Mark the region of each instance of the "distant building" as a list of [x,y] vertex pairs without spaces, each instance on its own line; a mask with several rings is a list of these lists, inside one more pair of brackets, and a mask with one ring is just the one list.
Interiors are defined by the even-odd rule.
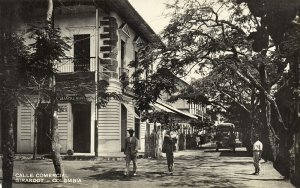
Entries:
[[[203,121],[207,119],[210,119],[210,117],[207,113],[207,105],[205,104],[200,103],[196,103],[191,100],[181,99],[179,99],[174,102],[168,102],[171,96],[165,93],[161,95],[161,101],[164,105],[177,110],[179,114],[181,113],[185,118],[181,119],[183,120],[178,120],[182,126],[180,127],[184,127],[186,129],[191,130],[191,128],[190,123],[189,125],[190,120],[195,120],[199,119],[199,120]],[[190,87],[190,85],[184,81],[179,78],[176,78],[176,86],[178,90],[184,89]]]

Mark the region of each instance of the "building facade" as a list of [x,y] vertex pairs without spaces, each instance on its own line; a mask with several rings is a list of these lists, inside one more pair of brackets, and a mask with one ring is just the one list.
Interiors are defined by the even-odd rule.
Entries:
[[[124,90],[124,84],[129,85],[134,68],[130,68],[128,64],[135,59],[138,48],[138,44],[143,42],[147,43],[159,40],[154,32],[134,9],[127,0],[65,0],[58,2],[54,1],[54,26],[61,29],[62,36],[69,38],[68,44],[72,47],[66,53],[68,57],[58,64],[56,77],[57,85],[71,83],[84,84],[95,83],[102,79],[109,80],[108,92],[114,92],[123,95],[123,101],[111,99],[105,108],[97,108],[95,95],[96,89],[85,92],[84,97],[71,92],[59,98],[59,106],[58,117],[61,152],[66,153],[70,151],[94,155],[96,151],[101,155],[112,155],[121,154],[125,145],[124,141],[127,136],[127,129],[134,128],[136,137],[142,141],[144,137],[145,123],[141,123],[139,112],[135,109],[132,95],[128,90]],[[22,104],[17,108],[17,153],[32,153],[34,140],[34,110],[30,105]],[[33,11],[24,12],[19,18],[18,32],[25,34],[31,25],[45,20],[47,5],[40,2],[28,1],[33,4],[20,4],[20,7],[25,6],[24,10],[34,7]],[[43,102],[41,112],[37,115],[38,133],[37,140],[39,153],[46,153],[50,151],[50,119],[47,113],[47,102]],[[140,149],[144,150],[142,142]],[[124,83],[124,76],[127,83]]]
[[[108,80],[109,84],[108,91],[122,94],[123,101],[111,99],[106,107],[98,108],[96,104],[96,88],[84,91],[84,96],[70,92],[59,98],[58,118],[61,153],[67,153],[71,151],[77,154],[87,154],[94,155],[97,151],[100,156],[109,155],[121,155],[125,145],[124,141],[127,136],[127,130],[132,127],[135,131],[135,135],[140,141],[140,152],[145,152],[145,136],[155,128],[146,122],[141,122],[140,114],[134,105],[133,94],[130,90],[131,76],[135,69],[128,66],[131,61],[135,61],[139,43],[155,42],[160,40],[154,32],[134,9],[127,0],[62,0],[54,2],[54,27],[60,28],[62,36],[69,38],[68,43],[71,48],[66,53],[67,57],[57,64],[56,82],[60,87],[85,84],[95,87],[95,83],[102,79]],[[16,153],[32,153],[34,142],[34,128],[35,110],[28,104],[22,104],[17,108],[16,139]],[[46,20],[47,4],[43,1],[24,0],[19,6],[20,10],[24,10],[18,17],[17,29],[20,34],[26,36],[31,25],[40,24]],[[49,105],[45,100],[37,117],[37,125],[38,129],[37,142],[38,154],[50,153],[50,115],[46,112]],[[160,100],[157,105],[162,110],[174,113],[177,118],[176,122],[187,126],[190,119],[197,119],[198,117],[192,114],[201,114],[199,105],[194,105],[179,101],[172,105]]]

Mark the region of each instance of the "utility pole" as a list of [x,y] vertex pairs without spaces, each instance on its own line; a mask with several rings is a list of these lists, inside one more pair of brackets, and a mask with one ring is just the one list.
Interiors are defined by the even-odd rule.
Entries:
[[95,47],[96,65],[95,70],[95,81],[96,85],[95,92],[95,140],[94,144],[95,144],[94,148],[95,152],[95,157],[98,157],[99,153],[98,155],[98,90],[99,72],[99,10],[97,6],[96,8],[96,16],[95,23],[96,27],[95,30],[95,38],[96,36],[95,44],[96,42]]

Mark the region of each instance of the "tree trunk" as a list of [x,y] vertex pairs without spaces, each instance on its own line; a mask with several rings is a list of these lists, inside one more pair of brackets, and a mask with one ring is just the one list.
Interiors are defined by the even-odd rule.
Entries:
[[270,129],[273,129],[271,122],[271,105],[269,101],[266,101],[266,113],[267,127],[266,127],[267,129],[268,141],[270,145],[270,160],[274,162],[276,159],[277,151],[276,138],[274,134],[276,134]]
[[[250,134],[250,140],[249,140],[251,144],[253,144],[253,139],[252,141],[254,130],[254,125],[255,121],[254,123],[255,109],[255,90],[254,88],[250,89],[252,90],[251,97],[251,111],[249,116],[250,120],[250,125],[251,123],[250,128],[250,133],[246,133],[246,134]],[[250,151],[252,156],[252,146],[253,145],[247,144],[246,146],[247,148],[247,150],[249,153]]]
[[145,152],[144,156],[145,158],[149,158],[151,156],[150,153],[150,143],[151,145],[150,138],[150,125],[147,121],[146,123],[146,127],[145,140]]
[[[293,138],[293,143],[291,148],[289,152],[290,152],[290,173],[291,181],[296,187],[300,187],[300,135],[300,126],[299,128],[300,120],[300,115],[299,117],[300,111],[300,97],[298,92],[293,92],[293,107],[291,110],[291,114],[293,114],[291,119]],[[293,62],[292,66],[292,70],[294,77],[293,87],[299,90],[300,76],[299,68],[300,62],[300,52],[299,49],[295,55],[295,59]]]
[[299,187],[300,185],[300,153],[299,149],[300,141],[300,133],[298,132],[293,135],[293,146],[290,151],[290,172],[291,182],[297,187]]
[[161,149],[160,144],[161,146],[161,135],[160,133],[161,129],[158,130],[157,125],[156,127],[156,122],[154,122],[154,129],[150,136],[149,155],[150,157],[155,158],[160,158],[162,156]]
[[[3,112],[2,120],[3,124],[2,125],[2,143],[1,141],[2,147],[2,175],[3,177],[2,182],[3,188],[12,188],[13,178],[14,156],[14,118],[13,116],[15,108],[10,104],[9,108],[5,105],[3,103],[6,99],[12,96],[3,96],[3,99],[1,96],[1,100],[4,99],[4,101],[0,101],[1,107],[3,107],[2,114]],[[11,40],[12,32],[12,24],[15,20],[15,6],[9,2],[1,2],[0,7],[0,54],[1,62],[5,64],[14,63],[8,61],[11,52],[7,51],[8,48],[4,44],[10,43],[9,40]],[[8,84],[14,83],[12,78],[14,73],[10,68],[6,70]],[[13,84],[10,86],[14,86]]]
[[155,158],[161,158],[162,156],[162,131],[161,126],[159,129],[154,132],[156,132],[155,143]]
[[37,128],[38,130],[37,125],[37,113],[38,109],[36,109],[38,108],[34,109],[34,137],[33,152],[33,160],[36,160],[37,156]]
[[[260,91],[260,95],[261,115],[261,119],[262,125],[260,129],[261,129],[262,133],[261,135],[265,135],[267,137],[261,137],[261,139],[265,145],[264,148],[262,156],[265,160],[269,160],[274,161],[276,157],[276,153],[275,136],[273,132],[272,133],[271,116],[271,107],[270,103],[267,99],[263,92],[264,91]],[[265,65],[261,64],[259,68],[259,71],[261,84],[268,93],[269,89],[267,83],[267,78],[266,69]]]
[[[50,80],[50,88],[52,88],[51,105],[52,109],[51,110],[52,114],[51,129],[51,137],[52,155],[52,159],[56,174],[58,179],[63,180],[64,169],[63,169],[61,156],[60,153],[59,135],[58,128],[58,115],[57,117],[58,109],[58,104],[55,86],[56,86],[54,74]],[[49,28],[54,27],[53,12],[53,0],[48,0],[47,19],[48,24],[47,22]]]
[[3,145],[2,150],[3,155],[2,162],[2,169],[3,177],[2,184],[4,188],[11,188],[12,186],[12,182],[14,162],[14,136],[13,123],[14,125],[13,114],[14,110],[12,109],[8,109],[10,110],[5,110],[3,111],[4,115],[3,117],[4,119],[2,127],[3,129],[2,136],[3,134],[2,147]]
[[60,153],[59,135],[58,128],[58,118],[57,114],[58,110],[58,105],[56,96],[54,93],[54,97],[53,95],[51,103],[52,105],[52,112],[51,131],[51,137],[52,155],[52,159],[55,170],[56,175],[57,173],[57,178],[61,180],[63,180],[64,169],[63,169],[61,156]]

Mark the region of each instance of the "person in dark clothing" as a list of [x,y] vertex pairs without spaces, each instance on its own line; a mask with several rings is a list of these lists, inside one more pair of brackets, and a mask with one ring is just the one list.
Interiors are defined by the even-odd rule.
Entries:
[[166,153],[167,160],[168,170],[171,176],[172,174],[173,176],[174,160],[174,155],[173,153],[174,149],[174,145],[173,140],[170,135],[170,131],[167,131],[165,137],[164,135],[163,147],[162,149],[164,153]]
[[134,136],[133,135],[134,131],[132,128],[128,130],[130,136],[125,140],[125,149],[124,153],[126,156],[126,172],[123,174],[127,176],[129,175],[130,162],[132,159],[133,163],[133,175],[136,176],[137,166],[137,155],[139,142],[137,138]]

